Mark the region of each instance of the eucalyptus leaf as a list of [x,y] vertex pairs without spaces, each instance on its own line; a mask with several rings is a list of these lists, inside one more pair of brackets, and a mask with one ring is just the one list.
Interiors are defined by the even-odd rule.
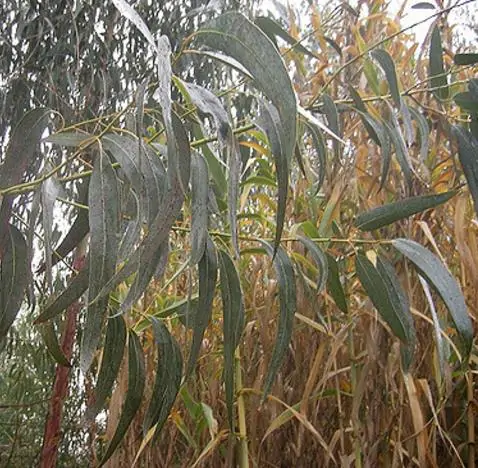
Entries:
[[0,340],[5,338],[19,311],[23,301],[28,282],[28,258],[27,245],[24,236],[17,228],[12,225],[8,225],[5,246],[0,263]]
[[92,302],[102,288],[114,276],[118,247],[119,211],[118,200],[118,183],[116,174],[106,153],[100,151],[95,159],[93,172],[90,181],[88,196],[89,208],[90,241],[89,262],[88,305],[82,337],[80,355],[80,367],[85,374],[93,360],[100,337],[108,302],[108,296],[97,302]]
[[128,387],[122,409],[120,418],[114,434],[98,466],[102,467],[115,451],[119,444],[123,439],[133,419],[137,413],[140,407],[143,395],[145,383],[145,365],[144,356],[140,341],[138,337],[134,331],[130,330],[128,334]]
[[363,231],[369,231],[381,228],[397,221],[440,205],[446,202],[456,195],[457,191],[450,191],[444,193],[411,197],[392,203],[380,206],[366,212],[359,214],[354,225]]
[[432,32],[430,45],[429,60],[429,72],[430,84],[432,88],[436,88],[433,93],[437,99],[442,100],[448,99],[449,95],[448,81],[444,66],[443,51],[440,30],[437,24],[435,25]]
[[267,241],[260,241],[268,253],[273,259],[273,264],[276,272],[278,284],[279,304],[280,309],[276,339],[273,351],[265,381],[263,390],[262,401],[265,401],[271,389],[276,376],[282,363],[291,340],[293,327],[293,322],[297,305],[297,298],[294,268],[291,260],[284,249],[280,246],[275,250]]
[[227,252],[220,250],[218,255],[220,271],[220,285],[223,308],[223,313],[224,321],[223,325],[224,343],[224,375],[227,411],[228,415],[229,426],[232,432],[234,429],[234,419],[233,415],[234,393],[235,351],[239,343],[239,340],[243,330],[245,320],[243,296],[241,289],[240,279],[233,262]]
[[465,354],[465,358],[467,358],[471,350],[473,338],[473,327],[467,309],[463,295],[457,282],[443,263],[432,253],[424,247],[414,241],[407,239],[396,239],[392,241],[392,245],[411,261],[419,272],[438,293],[443,300],[449,311],[461,340]]
[[48,351],[55,361],[57,363],[62,366],[67,367],[72,367],[68,359],[65,355],[58,341],[53,323],[49,321],[39,326],[39,330]]
[[122,316],[117,316],[108,319],[106,334],[101,363],[95,388],[93,403],[88,407],[85,418],[92,421],[105,405],[107,399],[111,394],[115,380],[117,379],[123,357],[127,334],[126,325]]

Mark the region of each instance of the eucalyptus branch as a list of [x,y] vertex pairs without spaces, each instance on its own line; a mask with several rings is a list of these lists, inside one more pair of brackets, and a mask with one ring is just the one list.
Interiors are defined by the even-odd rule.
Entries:
[[344,70],[353,64],[373,50],[390,40],[417,26],[454,9],[465,5],[471,3],[476,0],[466,0],[462,2],[442,9],[432,14],[426,18],[401,29],[398,31],[374,43],[363,51],[349,60],[337,69],[324,85],[312,98],[307,106],[308,109],[316,102],[324,91],[342,72]]

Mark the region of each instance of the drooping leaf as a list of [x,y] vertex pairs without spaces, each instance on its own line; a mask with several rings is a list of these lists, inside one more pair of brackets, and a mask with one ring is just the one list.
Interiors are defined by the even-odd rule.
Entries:
[[107,399],[111,394],[114,383],[118,375],[123,357],[127,334],[126,325],[122,316],[117,316],[108,319],[106,335],[98,378],[96,384],[93,402],[86,412],[85,418],[89,420],[93,420],[103,407]]
[[5,247],[0,263],[0,340],[5,338],[19,311],[23,300],[28,282],[28,258],[27,245],[23,235],[17,228],[12,225],[8,225]]
[[308,56],[313,58],[317,58],[317,56],[306,48],[286,31],[282,28],[280,24],[269,17],[260,16],[255,19],[255,24],[257,24],[268,37],[273,41],[276,35],[285,41],[296,50],[301,53]]
[[283,61],[269,38],[256,26],[240,13],[234,12],[228,12],[212,20],[196,33],[197,40],[213,49],[219,50],[236,59],[250,71],[254,78],[254,83],[272,102],[277,109],[281,119],[284,135],[283,140],[286,144],[285,153],[290,161],[292,159],[295,143],[297,103],[291,81]]
[[[363,102],[362,98],[356,89],[352,85],[348,85],[348,90],[357,110],[359,111],[359,115],[371,139],[378,145],[382,146],[382,143],[375,128],[369,120],[375,121],[369,114],[364,102]],[[365,118],[366,115],[370,118]]]
[[46,274],[47,282],[50,292],[53,288],[52,281],[52,228],[54,220],[53,217],[54,204],[60,192],[60,188],[57,182],[51,177],[43,182],[41,189],[41,200],[43,224],[44,238]]
[[228,115],[223,105],[220,100],[215,94],[203,87],[192,83],[183,82],[184,87],[189,95],[192,102],[202,113],[207,114],[213,117],[214,122],[218,136],[219,141],[224,145],[230,136],[230,132],[232,131]]
[[143,425],[143,433],[146,434],[152,427],[156,425],[154,434],[154,438],[157,438],[166,421],[178,393],[181,383],[183,365],[183,361],[179,345],[175,339],[170,333],[165,325],[158,319],[151,317],[152,326],[158,354],[158,362],[156,370],[156,375],[152,395],[145,417]]
[[208,167],[205,159],[200,153],[194,152],[192,156],[191,173],[191,228],[191,264],[194,265],[199,262],[203,255],[206,245],[208,230],[208,206],[209,182]]
[[310,133],[312,137],[312,141],[317,154],[318,162],[318,178],[314,186],[314,193],[315,195],[319,192],[322,187],[325,180],[326,174],[326,161],[327,151],[323,136],[322,135],[318,128],[311,124],[306,122],[307,129]]
[[432,88],[438,88],[433,91],[433,93],[437,99],[442,100],[448,99],[449,95],[448,81],[444,66],[443,55],[443,51],[440,31],[439,26],[435,24],[431,37],[429,57],[429,72],[430,84]]
[[377,271],[382,278],[387,289],[387,292],[391,302],[404,325],[405,330],[407,337],[407,343],[400,342],[402,366],[405,373],[407,373],[413,360],[416,342],[416,333],[413,318],[411,313],[408,299],[401,285],[393,267],[384,257],[378,254],[377,261]]
[[316,293],[318,294],[324,289],[327,282],[329,269],[328,268],[327,256],[317,245],[316,243],[307,237],[299,236],[299,240],[302,242],[309,252],[317,266],[319,270],[317,280],[317,286]]
[[57,297],[50,302],[40,314],[37,318],[34,323],[39,324],[49,320],[55,317],[67,309],[67,307],[80,298],[83,293],[88,289],[89,279],[89,265],[87,265],[78,272],[72,279],[65,290]]
[[[337,108],[333,100],[328,94],[324,93],[322,96],[323,106],[323,110],[327,118],[328,126],[333,133],[341,138],[342,136],[342,130],[341,130]],[[339,141],[334,138],[332,142],[335,156],[335,160],[337,163],[341,159]]]
[[228,207],[230,226],[232,244],[234,249],[235,255],[239,257],[239,243],[237,223],[237,208],[239,196],[239,192],[241,171],[242,171],[239,147],[238,143],[235,137],[232,137],[227,146],[227,150],[229,166],[228,179]]
[[140,407],[143,395],[145,383],[145,365],[143,352],[139,338],[133,330],[129,330],[128,335],[128,388],[122,408],[121,416],[113,436],[98,466],[102,467],[115,451],[125,434],[133,419]]
[[355,226],[364,231],[369,231],[383,227],[397,221],[443,204],[456,195],[457,191],[450,191],[444,193],[411,197],[392,203],[377,207],[366,212],[360,213],[355,221]]
[[115,171],[112,166],[107,154],[100,150],[95,159],[88,193],[90,236],[89,265],[88,304],[82,337],[80,355],[80,367],[85,374],[93,360],[100,337],[108,302],[108,296],[97,302],[92,302],[105,284],[112,278],[115,272],[118,244],[119,213],[118,198],[118,183]]
[[456,53],[454,57],[454,61],[455,65],[463,66],[470,65],[477,63],[478,63],[478,53]]
[[424,161],[428,154],[429,148],[429,141],[430,129],[427,121],[424,115],[416,109],[412,107],[408,107],[412,118],[417,122],[418,130],[420,141],[420,157],[421,161]]
[[259,100],[260,110],[260,117],[257,124],[264,130],[268,138],[275,163],[276,173],[278,188],[278,200],[276,216],[276,230],[274,244],[274,248],[277,249],[280,243],[285,219],[287,196],[289,181],[288,177],[289,173],[290,162],[285,151],[286,149],[282,140],[282,133],[283,135],[282,125],[279,114],[276,108],[264,100]]
[[121,305],[121,309],[124,313],[131,309],[144,292],[154,275],[158,272],[158,268],[160,268],[160,273],[159,278],[161,277],[164,271],[160,267],[161,265],[166,266],[169,250],[168,240],[167,240],[159,246],[157,251],[154,254],[147,257],[144,255],[140,257],[140,261],[134,282],[130,288],[126,297]]
[[153,36],[141,17],[133,7],[124,0],[113,0],[113,3],[120,13],[127,19],[134,24],[153,49],[153,51],[157,51],[157,46]]
[[419,275],[418,277],[421,285],[424,291],[429,307],[430,312],[432,316],[433,326],[434,327],[435,343],[437,351],[439,363],[440,372],[442,376],[444,375],[446,362],[447,360],[446,354],[446,349],[443,338],[442,334],[443,330],[438,316],[429,286],[426,280]]
[[337,306],[342,312],[347,313],[348,311],[348,306],[343,287],[340,278],[339,270],[337,262],[330,254],[326,253],[327,259],[328,270],[327,281],[327,289],[330,294],[334,300]]
[[[158,212],[160,203],[164,192],[165,180],[165,171],[161,161],[149,145],[145,145],[141,142],[127,136],[112,134],[106,134],[101,139],[103,146],[120,165],[130,183],[132,188],[139,198],[140,203],[140,209],[138,215],[142,222],[144,215],[149,223],[153,221]],[[139,151],[140,143],[143,150]]]
[[391,139],[395,148],[395,154],[398,162],[402,170],[407,187],[410,192],[412,183],[412,169],[407,147],[402,134],[399,127],[390,125],[384,121],[384,125]]
[[219,250],[220,283],[224,320],[223,324],[224,344],[224,375],[227,410],[229,425],[232,432],[234,429],[233,406],[234,400],[234,387],[235,351],[239,343],[239,340],[243,330],[245,321],[243,297],[241,289],[239,276],[232,260],[225,251]]
[[[24,115],[16,126],[12,131],[10,141],[1,165],[0,176],[0,190],[4,190],[15,186],[21,182],[23,174],[31,162],[44,131],[50,120],[51,110],[44,108],[38,108],[30,111]],[[15,196],[5,195],[0,198],[0,259],[2,256],[10,237],[9,227],[9,223],[13,198]]]
[[53,323],[50,321],[47,322],[42,324],[39,327],[40,334],[41,334],[48,351],[55,361],[57,363],[63,366],[68,367],[72,367],[69,361],[65,355],[58,341]]
[[[280,138],[285,159],[290,162],[293,158],[296,139],[296,123],[297,103],[295,94],[286,68],[277,50],[271,41],[260,29],[241,14],[236,12],[229,12],[214,19],[196,33],[196,39],[201,43],[213,49],[222,51],[237,60],[248,69],[253,76],[255,86],[264,93],[276,108],[280,118],[281,126],[281,133]],[[280,233],[282,226],[277,224],[276,228]],[[280,237],[276,233],[276,238]]]
[[217,277],[218,265],[217,255],[215,246],[212,240],[208,237],[205,251],[198,265],[199,281],[199,295],[197,312],[194,318],[193,333],[193,339],[189,356],[186,373],[186,377],[190,376],[194,368],[199,354],[205,331],[210,321],[212,313],[212,307],[214,296]]
[[401,108],[401,97],[399,89],[397,76],[395,67],[395,63],[390,55],[386,50],[382,49],[376,49],[371,52],[371,56],[377,61],[383,70],[389,86],[391,96],[397,108]]
[[443,263],[432,253],[424,247],[414,241],[407,239],[396,239],[392,241],[392,245],[410,260],[415,266],[420,273],[431,285],[438,293],[443,300],[450,313],[461,340],[466,357],[470,354],[473,337],[473,327],[468,313],[463,295],[457,282]]
[[[400,299],[404,295],[390,294],[395,291],[390,283],[382,276],[383,272],[379,272],[370,260],[364,255],[360,253],[356,255],[355,263],[357,275],[365,291],[370,298],[373,304],[385,321],[390,327],[395,336],[408,345],[409,339],[409,335],[404,317],[404,309],[408,305],[401,303]],[[389,281],[391,277],[386,277]]]
[[294,268],[291,260],[284,249],[280,246],[276,251],[268,242],[260,241],[272,259],[277,278],[278,283],[279,305],[280,309],[277,330],[277,336],[275,342],[273,351],[263,389],[262,401],[265,401],[270,391],[275,378],[284,358],[292,337],[293,322],[297,304],[296,301],[296,288]]
[[478,215],[478,142],[471,132],[468,131],[461,127],[455,126],[452,130],[458,141],[459,157],[468,186],[474,202],[475,211]]

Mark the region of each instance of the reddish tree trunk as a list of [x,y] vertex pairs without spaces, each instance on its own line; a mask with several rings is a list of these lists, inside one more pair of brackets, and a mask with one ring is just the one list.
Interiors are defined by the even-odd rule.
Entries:
[[[57,364],[53,388],[48,411],[45,423],[43,443],[40,459],[39,468],[51,468],[56,466],[58,454],[58,448],[61,436],[60,431],[64,401],[67,396],[70,372],[70,368]],[[61,345],[65,357],[70,361],[72,356],[72,352],[75,338],[77,318],[81,306],[79,299],[69,306],[67,310],[67,315]],[[73,264],[73,268],[78,271],[84,268],[85,258],[81,248],[77,248]]]

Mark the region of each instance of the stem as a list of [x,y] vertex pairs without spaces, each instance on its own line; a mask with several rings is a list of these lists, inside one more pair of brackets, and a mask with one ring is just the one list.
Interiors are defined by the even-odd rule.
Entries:
[[239,436],[240,441],[239,450],[239,468],[249,468],[248,444],[247,439],[246,411],[244,397],[242,391],[243,387],[240,351],[238,346],[235,355],[235,376],[237,396],[237,410],[238,414]]
[[[43,445],[41,450],[39,468],[50,468],[56,466],[58,455],[58,449],[61,438],[61,423],[64,403],[68,393],[68,386],[69,382],[70,368],[57,364],[52,392],[52,396],[50,401],[44,429]],[[80,303],[78,299],[68,307],[66,320],[63,334],[61,347],[66,358],[70,361],[72,356],[76,330],[77,317],[80,310]],[[76,249],[73,267],[77,270],[83,269],[85,262],[85,252],[81,245]]]

